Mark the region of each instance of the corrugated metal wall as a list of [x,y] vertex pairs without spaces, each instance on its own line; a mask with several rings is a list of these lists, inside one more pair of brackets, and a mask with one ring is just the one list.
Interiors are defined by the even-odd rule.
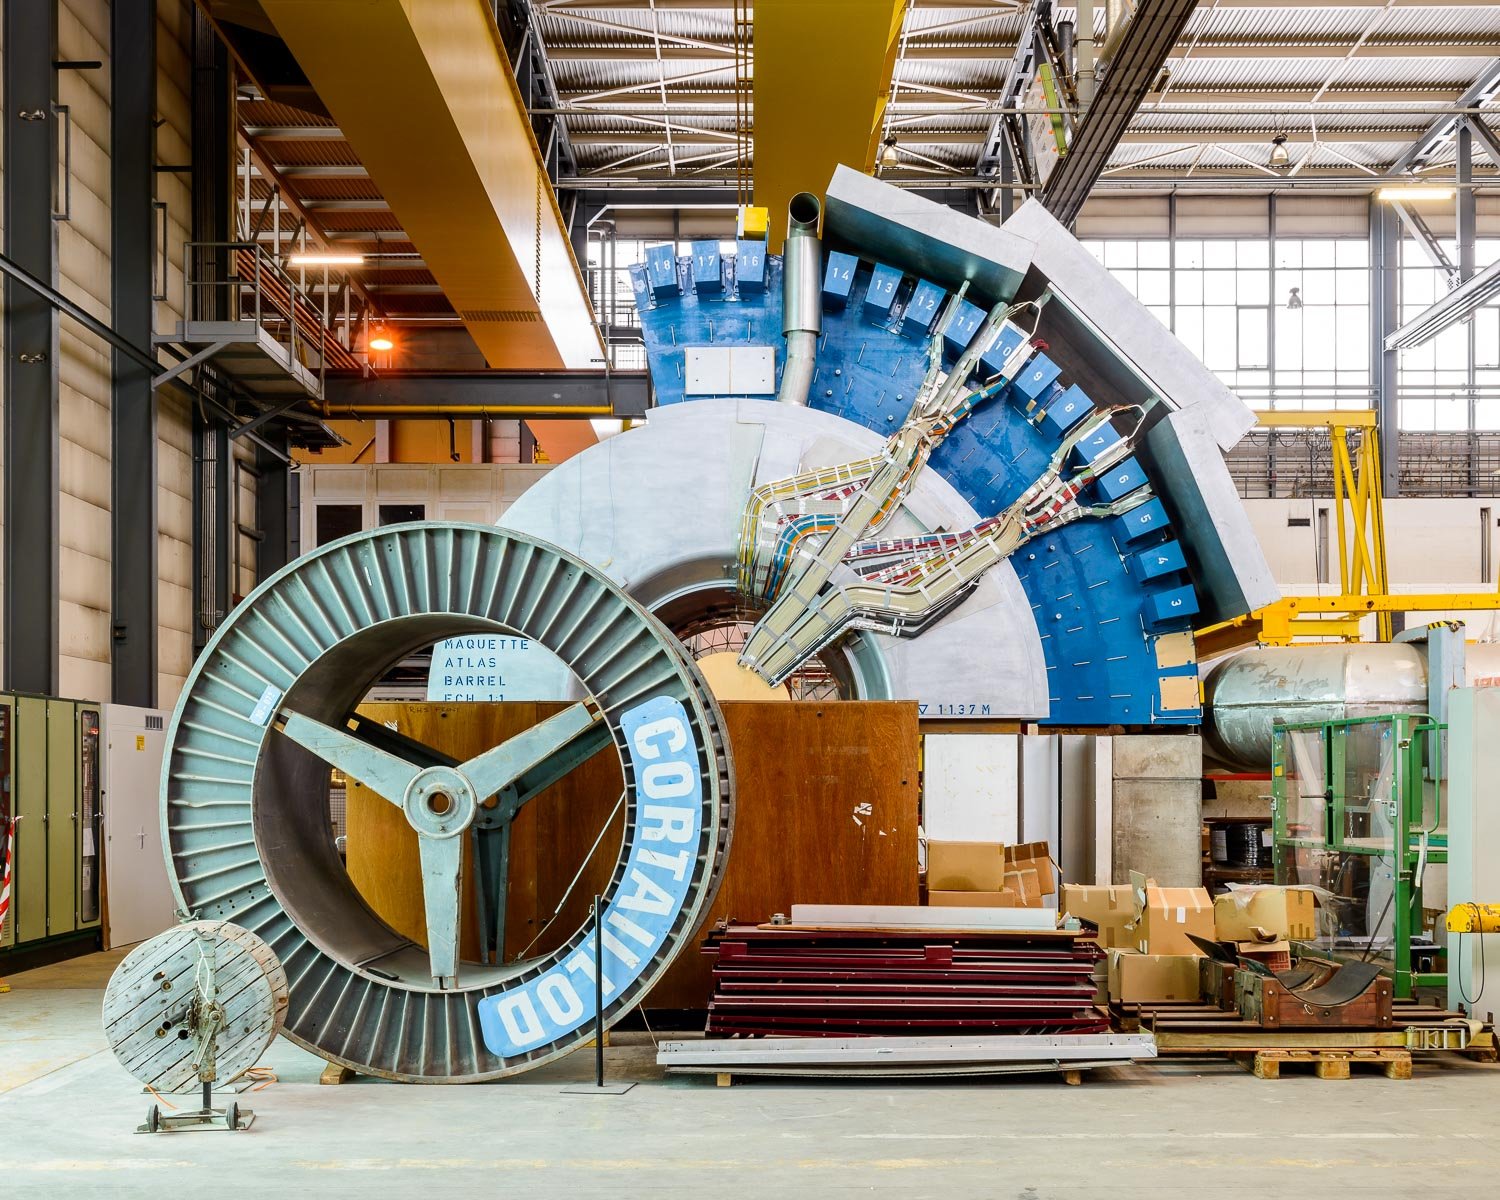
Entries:
[[[60,323],[59,490],[59,687],[62,695],[100,700],[110,697],[111,523],[111,352],[107,344],[66,319]],[[71,166],[66,219],[57,223],[60,290],[98,319],[111,324],[110,102],[109,7],[107,0],[63,0],[58,7],[58,50],[64,60],[104,60],[102,70],[63,70],[59,75],[59,99],[69,113],[63,131]]]
[[[192,662],[192,409],[178,389],[168,389],[158,394],[159,706],[172,707]],[[158,7],[157,52],[157,162],[165,166],[182,166],[190,163],[191,100],[190,96],[192,8],[190,0],[160,0]],[[184,249],[191,230],[191,196],[187,174],[176,172],[157,172],[157,202],[164,203],[169,265],[165,282],[165,300],[156,305],[155,329],[166,330],[183,317],[186,305],[184,290]]]

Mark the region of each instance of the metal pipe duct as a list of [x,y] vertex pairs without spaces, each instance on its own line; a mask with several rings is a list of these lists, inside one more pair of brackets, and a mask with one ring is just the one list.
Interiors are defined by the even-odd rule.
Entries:
[[1283,647],[1261,647],[1238,654],[1215,665],[1204,680],[1205,744],[1221,760],[1250,769],[1268,769],[1272,759],[1273,724],[1323,721],[1408,712],[1425,712],[1428,704],[1426,659],[1417,646],[1404,643],[1381,644],[1325,644]]
[[817,340],[821,330],[821,244],[817,233],[823,207],[817,196],[802,191],[794,196],[788,205],[788,232],[783,251],[783,330],[786,340],[786,355],[778,402],[803,406],[807,404],[816,365]]

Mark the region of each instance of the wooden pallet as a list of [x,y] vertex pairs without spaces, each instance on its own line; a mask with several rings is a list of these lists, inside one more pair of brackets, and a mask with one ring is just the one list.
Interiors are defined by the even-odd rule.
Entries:
[[1234,1054],[1233,1059],[1260,1079],[1278,1079],[1284,1066],[1294,1064],[1310,1064],[1318,1079],[1348,1079],[1354,1065],[1379,1067],[1386,1078],[1403,1080],[1412,1078],[1412,1059],[1409,1051],[1394,1049],[1358,1049],[1354,1050],[1262,1050],[1252,1054]]

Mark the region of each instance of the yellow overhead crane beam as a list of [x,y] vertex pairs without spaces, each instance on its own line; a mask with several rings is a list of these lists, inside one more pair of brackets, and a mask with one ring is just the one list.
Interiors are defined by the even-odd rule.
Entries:
[[870,171],[875,163],[905,7],[904,0],[755,0],[753,7],[754,203],[770,211],[769,251],[778,253],[785,234],[788,202],[798,191],[821,191],[839,163]]
[[[1258,424],[1266,428],[1321,428],[1329,430],[1334,477],[1333,494],[1339,555],[1340,591],[1335,596],[1287,597],[1250,614],[1200,630],[1194,635],[1200,660],[1251,645],[1287,645],[1300,638],[1337,638],[1347,641],[1361,641],[1361,618],[1374,613],[1377,622],[1376,641],[1391,641],[1394,612],[1481,611],[1500,609],[1500,593],[1448,594],[1390,594],[1387,572],[1382,489],[1376,414],[1370,410],[1294,411],[1257,411]],[[1347,435],[1353,429],[1361,434],[1352,450]]]
[[[604,355],[585,285],[489,5],[481,0],[262,0],[262,6],[457,311],[491,367],[522,370],[597,369]],[[536,422],[537,438],[554,462],[598,439],[587,421]]]

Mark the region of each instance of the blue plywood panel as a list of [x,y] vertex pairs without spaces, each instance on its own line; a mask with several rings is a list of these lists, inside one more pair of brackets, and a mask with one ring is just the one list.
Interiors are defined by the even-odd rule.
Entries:
[[902,273],[896,268],[878,263],[874,268],[865,293],[864,312],[866,319],[877,324],[884,324],[889,321],[896,291],[902,280]]
[[1141,580],[1151,580],[1169,574],[1186,570],[1186,563],[1180,544],[1174,540],[1170,540],[1137,554],[1132,559],[1132,570]]
[[968,346],[985,318],[984,310],[964,300],[956,300],[954,304],[954,311],[943,332],[944,342],[944,350],[950,359],[957,358]]
[[737,289],[747,294],[763,292],[765,286],[766,258],[764,243],[753,241],[740,240],[736,244],[735,276]]
[[849,299],[859,261],[855,256],[840,252],[831,252],[828,257],[822,288],[822,296],[824,307],[835,311],[842,310]]
[[1148,610],[1153,624],[1159,626],[1184,624],[1200,610],[1193,588],[1189,585],[1166,591],[1152,594],[1148,601]]
[[910,338],[924,337],[929,331],[937,314],[945,293],[938,285],[925,281],[919,281],[903,312],[901,320],[903,333]]
[[1135,456],[1129,456],[1099,476],[1094,485],[1095,490],[1102,499],[1112,502],[1120,499],[1147,483],[1147,476]]
[[1039,429],[1058,441],[1094,408],[1092,401],[1077,385],[1071,385],[1053,397],[1048,403],[1038,422]]
[[677,277],[675,247],[663,245],[650,247],[646,251],[647,279],[654,298],[661,299],[677,295],[680,291]]
[[723,292],[722,266],[718,241],[704,240],[692,243],[691,267],[694,290],[701,295],[716,295]]

